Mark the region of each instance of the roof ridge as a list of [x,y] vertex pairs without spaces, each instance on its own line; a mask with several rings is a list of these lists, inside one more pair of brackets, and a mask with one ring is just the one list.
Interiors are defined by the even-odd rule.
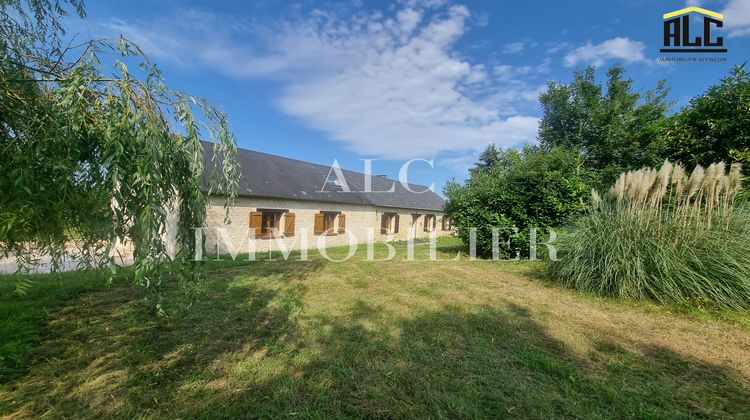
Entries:
[[[331,166],[306,161],[238,147],[237,154],[241,176],[238,194],[244,196],[270,197],[368,205],[381,207],[438,210],[443,209],[444,201],[434,190],[419,184],[401,182],[387,177],[372,175],[372,191],[364,191],[366,173],[341,168],[344,178],[339,180],[350,188],[344,190],[340,187],[327,186],[326,179],[330,180]],[[213,142],[201,141],[204,148],[204,179],[207,179],[212,167],[222,164],[212,159]]]
[[[329,169],[330,170],[331,166],[289,157],[245,148],[237,147],[238,152],[247,152],[270,156],[291,161],[307,164]],[[355,171],[341,167],[342,171],[358,175],[366,175],[362,172]],[[382,178],[401,184],[401,180],[395,180],[388,177],[382,177],[378,175],[371,175],[374,179],[375,177]],[[429,188],[425,185],[407,182],[410,187],[416,187]],[[209,141],[201,140],[202,143],[209,144],[213,147],[213,142]]]

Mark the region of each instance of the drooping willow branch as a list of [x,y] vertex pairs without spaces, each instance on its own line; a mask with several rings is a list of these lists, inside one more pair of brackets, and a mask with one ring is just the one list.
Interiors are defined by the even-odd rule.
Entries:
[[[192,228],[204,225],[207,191],[220,191],[228,196],[230,206],[237,191],[239,172],[236,154],[236,143],[226,116],[207,100],[168,88],[160,71],[135,44],[123,38],[91,40],[74,45],[71,39],[63,49],[61,18],[65,12],[58,3],[48,0],[6,1],[0,15],[0,32],[13,34],[0,44],[0,143],[3,156],[0,167],[0,253],[15,256],[21,267],[29,265],[37,254],[51,257],[53,269],[59,268],[65,258],[75,253],[76,261],[85,266],[113,265],[114,244],[126,241],[133,243],[136,280],[182,270],[183,278],[192,277],[187,268],[196,246]],[[203,179],[203,140],[214,140],[212,161],[218,163],[209,180]],[[168,238],[168,214],[177,214],[177,228],[173,238]],[[80,1],[69,1],[82,17]],[[177,252],[168,252],[173,241]],[[75,251],[68,246],[75,241]]]

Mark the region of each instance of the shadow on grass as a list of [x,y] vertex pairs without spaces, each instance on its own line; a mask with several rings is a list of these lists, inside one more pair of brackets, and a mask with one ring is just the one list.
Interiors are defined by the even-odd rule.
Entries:
[[[48,323],[50,315],[61,303],[71,299],[80,294],[84,294],[93,290],[105,288],[110,284],[107,273],[102,270],[87,270],[76,273],[67,273],[20,275],[10,275],[0,274],[0,385],[10,382],[27,372],[29,367],[29,351],[40,343],[42,331]],[[28,288],[23,296],[15,292],[17,281],[26,284]],[[124,270],[122,275],[112,281],[122,281],[129,271]]]
[[414,318],[396,320],[398,334],[392,334],[388,315],[380,308],[361,300],[352,305],[349,312],[339,317],[314,319],[309,328],[326,332],[303,346],[325,350],[309,359],[294,378],[284,375],[267,378],[257,385],[232,393],[217,391],[206,396],[207,404],[185,413],[187,417],[198,416],[241,415],[249,410],[258,416],[279,415],[377,417],[496,417],[509,415],[534,418],[562,417],[643,417],[656,418],[741,416],[750,401],[750,396],[735,372],[686,358],[664,348],[651,346],[633,352],[607,339],[596,344],[596,353],[584,358],[571,353],[563,343],[552,338],[532,320],[526,308],[510,304],[504,309],[477,307],[470,310],[447,306]]
[[[327,261],[318,259],[313,261],[262,261],[209,271],[209,280],[203,282],[200,297],[190,310],[171,318],[152,317],[153,295],[129,284],[88,293],[70,301],[55,313],[43,333],[43,343],[34,351],[31,371],[0,388],[0,415],[12,412],[18,407],[10,398],[29,403],[20,413],[29,415],[47,412],[77,416],[79,412],[94,416],[142,412],[179,388],[183,382],[189,382],[210,366],[216,356],[245,350],[271,348],[288,336],[296,335],[296,326],[289,318],[301,306],[306,287],[303,281],[321,269]],[[173,302],[186,299],[177,287],[165,290],[166,299]]]
[[351,301],[331,301],[331,306],[344,305],[338,310],[303,313],[310,278],[327,265],[323,259],[305,262],[266,261],[216,270],[203,298],[183,318],[157,319],[148,316],[132,287],[83,295],[58,312],[37,355],[37,365],[0,397],[0,414],[68,416],[229,417],[303,416],[404,417],[651,417],[707,417],[742,416],[750,403],[749,393],[738,372],[690,359],[659,346],[625,347],[616,336],[603,336],[586,356],[577,354],[539,325],[526,307],[501,302],[496,306],[439,306],[413,310],[405,317],[364,297]]
[[458,243],[459,244],[448,244],[444,245],[440,244],[436,247],[437,252],[446,256],[456,256],[459,252],[463,255],[468,255],[469,251],[467,247],[462,244]]

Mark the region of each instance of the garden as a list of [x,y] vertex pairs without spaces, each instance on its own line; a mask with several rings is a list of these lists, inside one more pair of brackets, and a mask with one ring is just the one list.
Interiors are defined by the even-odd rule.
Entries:
[[[205,99],[168,88],[160,69],[128,39],[98,39],[65,45],[64,21],[69,15],[86,16],[82,1],[31,0],[0,5],[0,88],[0,191],[0,251],[17,257],[18,274],[0,276],[0,416],[10,418],[67,417],[209,418],[222,417],[407,417],[640,418],[747,417],[750,400],[750,208],[746,171],[750,158],[750,75],[742,64],[676,110],[665,80],[648,91],[636,91],[623,66],[611,65],[602,84],[594,66],[576,70],[569,82],[550,81],[538,99],[542,114],[537,141],[518,148],[486,147],[464,182],[449,181],[443,191],[454,236],[417,244],[414,251],[397,242],[393,259],[386,244],[376,244],[374,261],[361,249],[347,260],[348,247],[303,261],[297,252],[201,261],[192,259],[202,247],[192,228],[204,225],[209,196],[222,195],[230,208],[238,192],[237,146],[226,115]],[[76,242],[81,270],[31,275],[21,269],[37,255],[49,256],[53,270],[63,261],[71,242]],[[114,265],[113,246],[125,240],[133,241],[133,266]],[[170,210],[177,214],[176,255],[170,255],[164,235]],[[214,142],[213,155],[203,156],[202,140]],[[217,169],[204,178],[203,163],[211,161]]]
[[[17,297],[8,281],[0,286],[2,318],[0,357],[0,415],[15,417],[279,417],[559,417],[640,418],[743,417],[750,402],[749,312],[665,305],[645,300],[607,298],[566,288],[548,279],[544,262],[494,262],[483,259],[450,261],[463,248],[455,238],[442,238],[438,243],[438,262],[430,261],[428,245],[416,245],[415,261],[406,261],[406,246],[398,245],[396,258],[385,262],[366,261],[364,249],[347,262],[335,263],[321,257],[302,262],[294,253],[290,259],[210,262],[194,302],[174,281],[163,290],[169,317],[154,316],[154,294],[134,285],[125,273],[109,284],[106,275],[71,273],[38,276],[27,296]],[[337,260],[347,255],[348,247],[330,251]],[[376,258],[387,256],[386,246],[377,246]]]

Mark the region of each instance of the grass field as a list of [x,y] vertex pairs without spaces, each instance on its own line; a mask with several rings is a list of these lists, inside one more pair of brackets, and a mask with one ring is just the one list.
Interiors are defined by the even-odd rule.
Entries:
[[[544,280],[542,263],[495,263],[488,261],[403,261],[406,249],[399,246],[397,259],[384,262],[363,262],[364,250],[347,262],[333,263],[319,257],[308,261],[211,262],[196,303],[165,318],[153,316],[153,295],[124,280],[109,285],[92,274],[65,273],[59,277],[39,276],[28,298],[14,296],[7,277],[0,282],[0,336],[4,344],[0,385],[0,417],[69,417],[132,416],[157,418],[286,416],[301,417],[525,417],[674,418],[747,416],[750,405],[750,313],[685,310],[651,304],[601,299],[564,289]],[[187,305],[186,297],[177,287],[166,288],[165,301],[170,307]],[[457,242],[441,239],[438,257],[448,259],[456,254]],[[422,245],[417,247],[417,257],[425,260],[428,250]],[[343,256],[347,250],[335,250],[331,256]]]

